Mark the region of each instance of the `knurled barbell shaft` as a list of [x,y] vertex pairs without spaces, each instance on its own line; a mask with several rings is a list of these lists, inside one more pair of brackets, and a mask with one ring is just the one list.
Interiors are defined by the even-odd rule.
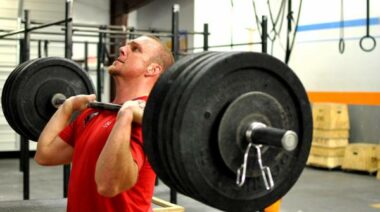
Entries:
[[269,127],[262,123],[258,122],[252,122],[248,127],[245,133],[245,137],[248,142],[255,144],[259,144],[273,146],[280,147],[288,151],[293,151],[297,147],[298,141],[298,136],[294,131],[270,127]]

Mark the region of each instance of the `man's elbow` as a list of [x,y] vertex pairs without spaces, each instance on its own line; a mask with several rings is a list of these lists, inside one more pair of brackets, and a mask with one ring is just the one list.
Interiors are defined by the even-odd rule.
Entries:
[[111,198],[114,197],[122,192],[127,190],[131,188],[135,185],[136,181],[135,180],[131,180],[127,182],[126,182],[124,186],[118,185],[113,182],[107,183],[96,182],[97,188],[98,193],[102,196]]
[[49,162],[50,161],[46,159],[40,151],[37,151],[34,157],[34,159],[39,165],[46,166],[50,165]]
[[119,192],[117,191],[119,190],[114,187],[108,186],[103,186],[97,185],[97,189],[98,193],[102,196],[111,198],[115,196],[121,192]]

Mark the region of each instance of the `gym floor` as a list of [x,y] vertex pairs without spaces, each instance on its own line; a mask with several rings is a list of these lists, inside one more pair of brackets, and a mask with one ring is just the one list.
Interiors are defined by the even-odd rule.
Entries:
[[[328,170],[311,168],[307,167],[296,184],[283,199],[281,208],[281,212],[319,212],[323,211],[346,212],[357,212],[361,211],[372,212],[380,212],[380,181],[374,176],[367,173],[358,173],[344,172],[340,170]],[[42,167],[38,165],[31,158],[30,163],[30,201],[21,201],[23,195],[22,174],[19,170],[19,163],[18,159],[0,159],[0,211],[25,212],[39,212],[43,211],[56,212],[65,211],[65,206],[66,202],[62,198],[63,194],[62,167]],[[182,195],[178,195],[178,204],[184,207],[186,212],[210,212],[219,211]],[[169,190],[163,183],[159,183],[155,190],[155,196],[164,200],[169,200]]]

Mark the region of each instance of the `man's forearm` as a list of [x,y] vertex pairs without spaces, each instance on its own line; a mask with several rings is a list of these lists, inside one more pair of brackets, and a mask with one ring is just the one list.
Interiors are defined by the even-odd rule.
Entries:
[[47,124],[41,134],[37,144],[37,150],[34,158],[35,158],[36,162],[42,165],[54,165],[65,164],[70,163],[72,156],[73,150],[71,146],[66,143],[61,139],[57,137],[61,130],[69,123],[71,115],[63,111],[62,106],[61,106],[52,117]]
[[40,136],[38,141],[37,148],[44,146],[48,146],[55,138],[68,124],[71,118],[71,114],[64,111],[61,105],[51,118],[44,128]]
[[132,111],[124,111],[122,115],[118,115],[117,120],[101,153],[98,159],[95,172],[95,180],[98,188],[98,192],[102,195],[110,197],[114,196],[121,192],[130,188],[137,182],[138,170],[137,165],[134,160],[131,153],[130,146],[131,127],[133,119]]

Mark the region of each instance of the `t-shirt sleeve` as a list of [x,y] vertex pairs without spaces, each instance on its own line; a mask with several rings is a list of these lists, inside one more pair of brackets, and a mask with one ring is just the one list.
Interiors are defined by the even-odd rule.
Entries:
[[74,147],[75,145],[76,136],[76,132],[78,132],[78,130],[82,130],[84,127],[84,125],[82,123],[86,120],[84,120],[89,114],[93,113],[93,110],[91,109],[87,109],[81,113],[67,126],[60,132],[58,136],[65,141],[65,142]]
[[76,139],[73,139],[74,135],[74,126],[73,126],[75,122],[70,123],[68,126],[67,126],[59,133],[59,137],[65,141],[65,142],[74,147],[74,140]]

